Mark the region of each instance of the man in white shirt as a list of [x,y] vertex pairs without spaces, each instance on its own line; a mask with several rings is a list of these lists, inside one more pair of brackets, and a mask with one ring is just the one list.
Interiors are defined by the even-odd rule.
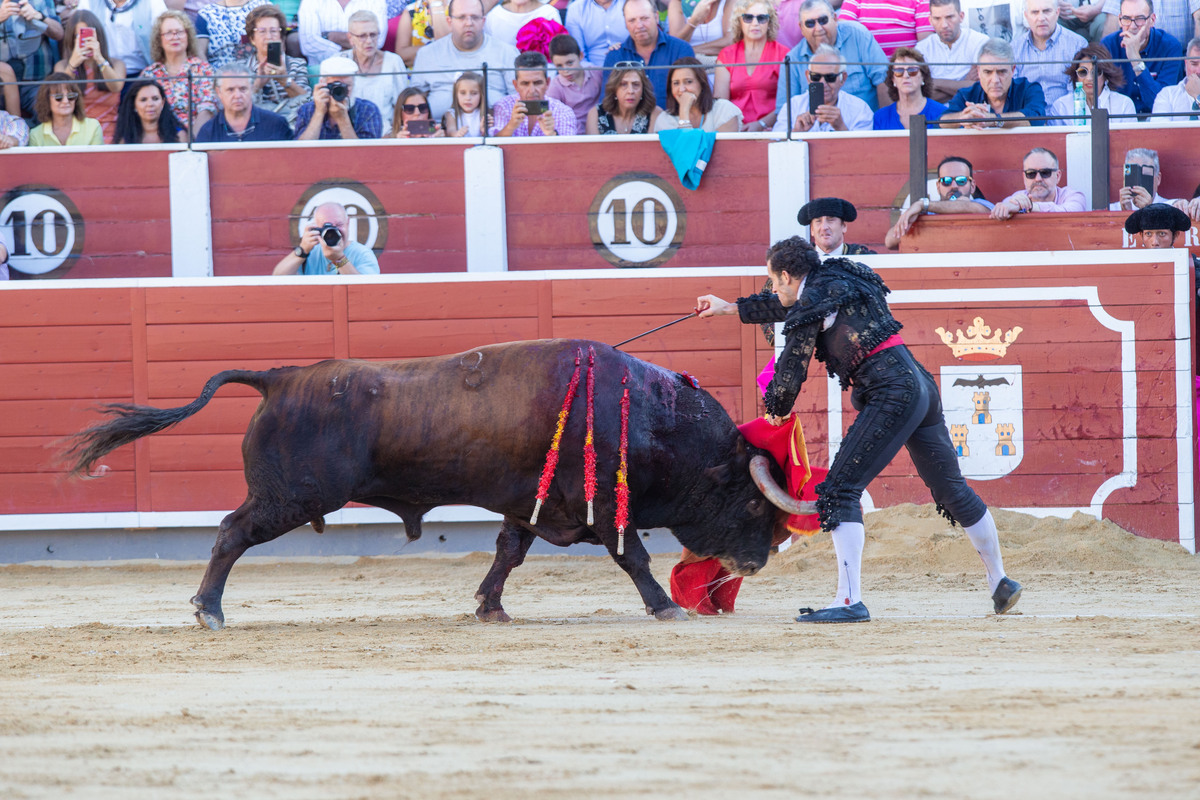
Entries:
[[961,89],[971,86],[978,78],[976,66],[980,51],[989,38],[985,35],[968,27],[964,27],[965,15],[961,8],[960,0],[930,0],[930,20],[936,35],[927,37],[919,41],[915,47],[929,65],[933,78],[932,97],[935,101],[945,104]]
[[371,11],[380,22],[380,33],[377,46],[383,48],[387,30],[386,22],[388,18],[386,0],[305,0],[301,0],[298,17],[300,47],[305,57],[312,63],[317,63],[352,48],[348,33],[350,17],[359,10]]
[[[1184,65],[1184,79],[1177,84],[1166,87],[1159,92],[1155,99],[1152,110],[1155,116],[1151,121],[1156,124],[1162,122],[1200,121],[1200,37],[1194,37],[1187,43]],[[1176,116],[1160,117],[1156,115],[1172,113]]]
[[515,47],[487,36],[484,32],[484,9],[481,0],[451,0],[448,11],[451,33],[420,48],[414,61],[411,85],[426,91],[432,118],[439,119],[451,108],[453,84],[459,73],[470,70],[482,73],[482,66],[486,61],[488,68],[487,101],[490,107],[503,97],[512,93],[511,65],[519,54]]
[[1123,172],[1127,177],[1136,171],[1144,175],[1148,173],[1152,175],[1152,185],[1150,190],[1128,178],[1124,180],[1118,194],[1118,199],[1109,205],[1109,210],[1135,211],[1152,204],[1164,204],[1173,206],[1187,212],[1188,203],[1183,200],[1173,200],[1162,197],[1158,192],[1162,178],[1158,151],[1145,148],[1135,148],[1127,151],[1125,155]]
[[[828,45],[820,45],[810,60],[805,73],[806,86],[817,81],[822,84],[824,99],[814,114],[809,111],[809,95],[807,91],[791,99],[792,127],[793,132],[820,132],[858,130],[871,130],[873,126],[873,112],[866,102],[842,89],[846,80],[845,61],[840,51]],[[771,131],[786,133],[788,124],[786,100]]]

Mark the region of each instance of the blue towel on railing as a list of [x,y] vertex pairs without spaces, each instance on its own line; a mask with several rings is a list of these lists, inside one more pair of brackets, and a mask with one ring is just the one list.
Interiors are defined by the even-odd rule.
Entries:
[[681,182],[687,188],[693,190],[697,189],[704,170],[708,165],[716,139],[715,133],[692,129],[661,130],[658,134],[661,146],[671,160]]

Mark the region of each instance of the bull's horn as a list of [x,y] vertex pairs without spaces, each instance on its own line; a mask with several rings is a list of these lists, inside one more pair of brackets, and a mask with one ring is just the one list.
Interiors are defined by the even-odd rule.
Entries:
[[790,495],[778,485],[771,473],[769,459],[761,454],[752,457],[749,468],[752,479],[758,488],[771,503],[781,510],[793,515],[807,515],[816,513],[816,504],[812,502],[801,502]]

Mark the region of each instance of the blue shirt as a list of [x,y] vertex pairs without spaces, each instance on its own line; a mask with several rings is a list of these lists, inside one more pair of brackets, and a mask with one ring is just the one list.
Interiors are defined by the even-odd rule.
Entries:
[[1045,103],[1050,104],[1071,91],[1071,83],[1066,74],[1066,68],[1076,53],[1087,45],[1087,40],[1078,34],[1060,26],[1056,27],[1048,39],[1045,50],[1039,50],[1033,42],[1032,34],[1028,32],[1012,42],[1015,58],[1014,75],[1040,84],[1043,90]]
[[[372,250],[356,242],[348,242],[344,249],[344,253],[351,263],[361,274],[380,274],[380,268],[376,257]],[[303,266],[299,273],[305,275],[326,275],[337,274],[336,270],[325,257],[321,246],[315,246],[307,257]]]
[[[382,127],[382,119],[378,107],[369,100],[355,99],[350,109],[352,127],[359,139],[381,139]],[[295,137],[298,139],[303,133],[312,119],[315,108],[314,102],[310,100],[298,109],[296,117]],[[318,136],[322,140],[338,140],[342,139],[340,130],[327,113]]]
[[217,143],[255,141],[274,141],[291,140],[292,131],[285,118],[278,114],[252,105],[249,122],[246,127],[240,134],[233,131],[229,126],[224,113],[219,113],[207,122],[196,135],[195,143]]
[[[887,68],[887,59],[878,43],[865,27],[855,21],[837,21],[837,48],[847,63],[846,69],[847,77],[842,90],[862,99],[875,111],[878,107],[878,95],[875,87],[884,82]],[[780,69],[776,97],[777,112],[789,96],[803,94],[807,89],[804,71],[812,55],[812,51],[807,41],[803,39],[787,55],[791,59],[790,90],[788,70]]]
[[604,60],[605,71],[601,81],[606,85],[613,65],[626,61],[644,64],[648,67],[664,67],[660,69],[646,69],[647,77],[654,89],[656,102],[659,107],[665,107],[668,89],[667,85],[668,67],[680,58],[695,55],[692,46],[684,41],[669,35],[659,26],[656,45],[648,63],[639,55],[631,37],[627,36],[618,49],[609,52]]
[[[896,102],[876,111],[874,115],[873,130],[900,130],[904,129],[899,116]],[[939,119],[947,110],[945,106],[927,97],[921,113],[925,116],[927,123]]]
[[[1143,114],[1151,112],[1155,98],[1163,88],[1179,83],[1183,78],[1183,61],[1163,61],[1158,59],[1184,56],[1183,47],[1176,38],[1156,28],[1152,28],[1146,45],[1140,54],[1146,66],[1138,76],[1128,62],[1118,64],[1125,78],[1125,85],[1119,89],[1133,100],[1137,112]],[[1105,37],[1101,43],[1112,53],[1114,59],[1124,59],[1128,58],[1122,45],[1119,31]]]
[[594,0],[572,0],[567,8],[565,26],[570,34],[578,43],[582,52],[582,60],[593,65],[603,64],[609,49],[614,46],[619,46],[628,36],[623,17],[624,0],[614,0],[606,10]]
[[[1014,78],[1010,87],[1003,110],[1005,113],[1020,112],[1026,117],[1045,116],[1045,100],[1043,91],[1040,85],[1022,78]],[[959,90],[946,107],[946,114],[964,111],[966,102],[987,103],[987,96],[978,81],[972,85]],[[1030,120],[1030,126],[1045,126],[1045,121]]]

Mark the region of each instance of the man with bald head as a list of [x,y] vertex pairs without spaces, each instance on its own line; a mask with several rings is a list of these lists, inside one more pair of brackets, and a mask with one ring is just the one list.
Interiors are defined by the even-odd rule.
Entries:
[[349,227],[346,209],[340,203],[325,203],[315,209],[311,220],[306,226],[298,246],[277,263],[273,271],[274,275],[329,275],[380,274],[380,268],[374,253],[366,247],[349,239]]

